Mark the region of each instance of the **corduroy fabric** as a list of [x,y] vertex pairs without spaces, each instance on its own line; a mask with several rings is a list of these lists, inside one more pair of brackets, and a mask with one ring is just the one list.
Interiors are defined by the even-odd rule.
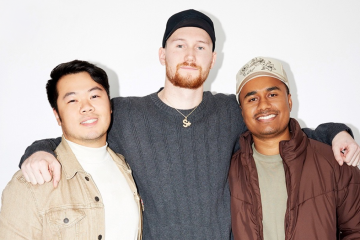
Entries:
[[[225,240],[230,238],[230,194],[227,180],[228,170],[232,153],[239,148],[237,142],[241,133],[246,130],[235,95],[213,94],[209,92],[204,92],[203,101],[188,119],[193,124],[188,128],[183,128],[182,123],[183,117],[175,109],[168,106],[159,99],[156,92],[144,97],[119,97],[113,99],[113,120],[108,136],[109,147],[125,156],[133,171],[133,175],[141,197],[144,202],[144,217],[143,240],[175,239],[188,240],[202,239]],[[337,133],[344,130],[351,131],[348,127],[342,124],[329,123],[321,125],[314,131],[310,129],[305,129],[307,135],[312,138],[329,143]],[[34,152],[41,150],[51,153],[61,139],[57,138],[37,141],[27,148],[20,164]],[[188,114],[191,110],[181,112]]]

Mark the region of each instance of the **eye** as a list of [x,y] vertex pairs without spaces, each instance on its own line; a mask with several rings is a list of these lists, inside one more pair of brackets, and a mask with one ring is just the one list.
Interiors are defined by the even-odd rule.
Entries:
[[183,45],[178,45],[175,47],[179,48],[183,48]]
[[249,101],[250,102],[256,101],[256,98],[250,98]]
[[67,102],[69,103],[73,103],[77,101],[73,99],[69,101]]
[[91,96],[91,99],[97,98],[101,97],[98,95],[95,95]]
[[270,92],[269,97],[274,97],[278,95],[275,93],[271,93]]
[[203,50],[205,48],[203,47],[198,47],[198,50]]

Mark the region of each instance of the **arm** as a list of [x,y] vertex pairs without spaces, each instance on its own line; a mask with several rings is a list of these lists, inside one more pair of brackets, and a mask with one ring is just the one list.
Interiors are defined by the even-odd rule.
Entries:
[[60,144],[61,140],[61,137],[59,137],[55,139],[46,139],[40,140],[33,142],[30,146],[29,145],[25,151],[24,155],[22,156],[19,164],[19,168],[21,168],[21,166],[24,162],[27,159],[33,154],[36,152],[41,151],[47,152],[51,154],[55,157],[54,150],[55,152],[56,147]]
[[61,167],[58,161],[56,160],[54,152],[53,152],[60,143],[62,138],[58,138],[56,139],[47,139],[34,142],[33,144],[26,149],[25,153],[22,157],[19,165],[26,180],[34,184],[43,184],[45,181],[48,182],[53,178],[53,183],[54,187],[56,187],[60,178],[60,173]]
[[352,130],[344,124],[338,123],[326,123],[320,125],[314,130],[307,128],[303,128],[304,133],[310,138],[327,144],[332,146],[335,158],[338,162],[340,166],[345,162],[349,165],[355,166],[359,164],[360,160],[360,148],[353,138]]
[[338,228],[340,232],[340,239],[346,240],[355,239],[360,239],[360,213],[359,215],[360,207],[360,169],[344,166],[340,168],[337,195],[337,216]]
[[13,240],[24,239],[41,239],[42,233],[42,225],[39,212],[36,206],[36,201],[30,188],[19,170],[19,172],[15,174],[13,178],[5,188],[2,195],[2,205],[0,213],[0,239],[9,239]]

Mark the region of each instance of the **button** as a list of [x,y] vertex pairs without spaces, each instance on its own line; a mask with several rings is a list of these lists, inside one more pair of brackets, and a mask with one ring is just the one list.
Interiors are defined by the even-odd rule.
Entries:
[[101,240],[102,239],[102,235],[99,235],[98,238],[98,240]]
[[68,223],[69,221],[68,217],[67,219],[66,217],[63,221],[64,223]]
[[88,182],[89,181],[89,177],[86,176],[85,178]]
[[[98,203],[99,200],[99,197],[96,196],[95,199]],[[100,236],[101,236],[101,235],[100,234]]]

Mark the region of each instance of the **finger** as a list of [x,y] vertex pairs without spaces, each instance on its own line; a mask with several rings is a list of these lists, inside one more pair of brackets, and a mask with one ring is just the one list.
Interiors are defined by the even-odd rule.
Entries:
[[339,165],[342,166],[344,162],[343,154],[339,148],[335,146],[332,147],[332,148],[334,155],[335,158]]
[[355,159],[354,156],[356,150],[356,146],[351,144],[347,146],[345,154],[345,159],[344,161],[350,166],[352,165]]
[[28,170],[27,171],[30,182],[34,185],[38,184],[37,183],[36,178],[33,173],[32,171]]
[[354,167],[358,165],[360,161],[360,151],[358,151],[354,154],[353,159],[354,159],[352,163],[352,167],[353,165]]
[[61,166],[59,162],[58,161],[54,161],[51,165],[51,168],[53,180],[53,184],[55,188],[58,186],[58,182],[60,181],[61,175]]
[[30,182],[30,179],[28,175],[24,169],[25,168],[21,168],[22,173],[25,178],[27,182]]
[[38,168],[40,173],[43,180],[43,181],[47,182],[51,181],[52,177],[51,172],[49,172],[49,165],[47,161],[45,160],[40,160],[42,161],[38,162]]
[[41,175],[44,181],[46,182],[50,182],[52,178],[52,175],[50,171],[49,173],[49,169],[45,169],[47,170],[40,170]]
[[37,183],[41,185],[44,184],[45,181],[44,180],[41,172],[39,170],[34,172],[34,176],[36,180]]

